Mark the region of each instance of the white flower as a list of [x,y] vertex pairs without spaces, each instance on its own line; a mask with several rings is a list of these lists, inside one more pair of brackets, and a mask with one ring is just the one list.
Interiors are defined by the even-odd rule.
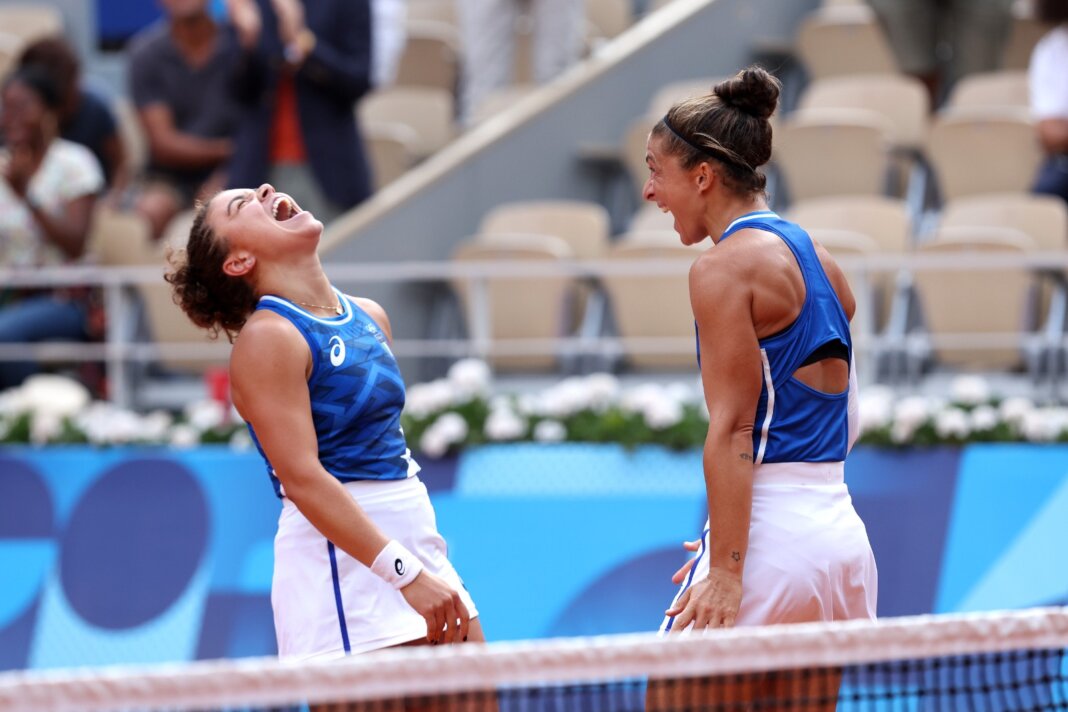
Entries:
[[514,440],[523,436],[527,428],[526,422],[521,418],[509,407],[492,409],[485,422],[485,434],[488,439],[496,441]]
[[196,429],[187,424],[178,424],[171,430],[169,440],[169,446],[176,448],[191,448],[199,444],[200,434]]
[[173,424],[173,417],[165,411],[158,410],[150,413],[143,418],[141,424],[141,439],[150,442],[160,442],[164,440],[168,431]]
[[977,405],[988,402],[991,396],[989,384],[984,378],[974,375],[962,375],[953,380],[950,387],[952,401],[967,405]]
[[1049,412],[1053,409],[1044,408],[1031,410],[1022,418],[1021,431],[1027,440],[1033,442],[1047,442],[1053,440],[1059,432],[1058,424]]
[[39,445],[45,444],[59,436],[62,431],[64,417],[55,412],[43,411],[35,414],[31,420],[30,427],[30,438],[32,443]]
[[649,427],[655,430],[661,430],[669,428],[679,423],[683,416],[683,406],[679,401],[669,397],[648,403],[643,413],[644,420]]
[[858,424],[860,434],[885,427],[891,423],[894,407],[894,395],[891,389],[881,386],[867,387],[860,393],[858,401]]
[[650,406],[668,397],[663,388],[651,383],[646,383],[627,390],[623,395],[620,401],[620,406],[626,411],[634,413],[645,413]]
[[18,390],[16,397],[20,402],[23,412],[30,412],[36,415],[49,415],[61,420],[66,417],[73,417],[89,405],[91,398],[88,390],[79,382],[69,378],[48,374],[37,374],[26,379]]
[[229,441],[229,446],[238,451],[245,451],[250,450],[253,446],[253,442],[250,434],[247,428],[241,428],[234,431]]
[[438,430],[444,439],[450,444],[460,443],[467,437],[469,430],[467,422],[459,413],[449,412],[441,415],[430,428]]
[[477,397],[485,395],[489,392],[491,381],[491,372],[488,365],[482,360],[469,358],[458,361],[449,368],[447,375],[448,381],[452,386],[460,403]]
[[[90,442],[97,444],[123,444],[136,441],[149,440],[144,431],[144,419],[132,412],[104,403],[98,403],[90,407],[87,411],[83,423],[82,428]],[[167,433],[164,429],[161,435]]]
[[1026,418],[1035,408],[1034,404],[1028,399],[1023,397],[1008,398],[1001,402],[999,409],[1000,417],[1014,427],[1018,428],[1022,428]]
[[591,391],[585,379],[576,377],[570,377],[561,381],[545,391],[541,398],[536,413],[546,415],[556,418],[564,418],[591,407]]
[[439,458],[446,454],[450,443],[441,435],[441,433],[432,426],[425,431],[420,439],[420,451],[429,457],[434,458]]
[[970,432],[970,424],[968,415],[963,409],[951,407],[941,411],[936,415],[934,424],[936,433],[943,438],[947,438],[951,437],[961,439],[966,438]]
[[413,418],[424,419],[447,408],[453,404],[455,400],[454,388],[449,382],[443,378],[423,384],[417,384],[408,389],[406,397],[406,409]]
[[543,420],[536,425],[533,432],[534,439],[539,442],[546,443],[551,443],[563,441],[566,437],[566,430],[562,423],[555,420]]
[[921,396],[910,396],[903,399],[897,403],[894,409],[894,425],[906,430],[911,434],[928,420],[932,411],[932,405],[929,400]]
[[993,430],[1000,423],[998,411],[990,405],[980,405],[972,410],[970,417],[972,430],[977,432]]
[[618,379],[613,375],[606,373],[595,373],[585,377],[589,407],[598,412],[603,412],[613,405],[619,396],[620,386]]
[[903,445],[909,442],[912,438],[915,432],[915,428],[912,423],[906,420],[897,420],[891,425],[890,434],[891,440],[896,444]]
[[225,407],[219,402],[212,400],[202,400],[188,405],[184,412],[189,425],[199,432],[203,432],[220,426],[224,421],[227,412]]

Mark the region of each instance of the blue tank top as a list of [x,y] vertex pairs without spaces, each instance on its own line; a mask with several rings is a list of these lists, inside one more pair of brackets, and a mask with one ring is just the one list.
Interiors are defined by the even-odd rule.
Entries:
[[[403,479],[419,469],[411,458],[400,423],[400,415],[405,403],[405,388],[398,367],[384,335],[373,320],[350,298],[335,290],[345,313],[335,317],[322,317],[311,314],[289,301],[270,295],[261,298],[255,309],[271,311],[289,320],[303,335],[310,349],[313,363],[308,382],[313,422],[317,437],[319,458],[324,468],[341,481]],[[281,485],[250,424],[249,429],[255,444],[266,463],[276,494],[284,496]]]
[[754,462],[844,462],[848,448],[848,389],[839,394],[822,393],[792,376],[818,348],[830,342],[841,341],[853,355],[848,319],[820,262],[811,239],[803,229],[767,210],[742,216],[729,225],[720,242],[741,229],[757,229],[776,235],[786,243],[799,265],[805,286],[805,299],[796,320],[784,330],[759,341],[763,370],[763,382],[754,422]]

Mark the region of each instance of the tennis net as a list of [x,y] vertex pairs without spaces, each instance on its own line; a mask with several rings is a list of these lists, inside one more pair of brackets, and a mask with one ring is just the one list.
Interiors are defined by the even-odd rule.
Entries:
[[1020,611],[733,629],[672,636],[636,635],[386,650],[331,662],[301,662],[273,659],[241,659],[158,666],[15,672],[0,674],[0,712],[117,712],[121,710],[294,710],[305,709],[399,711],[403,710],[531,712],[719,711],[928,710],[995,712],[1068,709],[1064,653],[1068,643],[1068,608],[1038,608]]

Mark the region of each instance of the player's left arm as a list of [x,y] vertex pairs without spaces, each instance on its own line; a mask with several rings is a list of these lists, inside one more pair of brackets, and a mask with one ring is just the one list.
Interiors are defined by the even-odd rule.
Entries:
[[696,262],[690,273],[691,303],[698,327],[702,360],[701,372],[705,398],[709,409],[709,428],[705,443],[703,460],[709,516],[709,576],[689,588],[667,615],[678,615],[672,630],[683,630],[692,622],[695,628],[730,626],[734,624],[741,602],[741,581],[747,552],[752,499],[754,417],[761,390],[763,367],[751,310],[752,291],[743,275],[739,275],[738,266],[709,253]]

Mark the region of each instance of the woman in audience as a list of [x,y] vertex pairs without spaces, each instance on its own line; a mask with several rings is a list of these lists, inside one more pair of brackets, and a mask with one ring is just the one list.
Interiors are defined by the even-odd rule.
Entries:
[[60,137],[85,146],[90,149],[99,162],[111,194],[118,196],[129,182],[124,148],[115,117],[105,100],[82,85],[80,81],[81,68],[74,50],[62,36],[42,38],[28,45],[22,52],[17,63],[18,67],[36,66],[48,72],[59,92],[60,104],[58,115]]
[[198,210],[184,255],[168,278],[180,306],[197,326],[236,337],[230,363],[233,402],[253,433],[283,507],[276,539],[272,598],[279,655],[302,657],[333,656],[404,644],[457,642],[484,639],[473,602],[446,556],[445,542],[436,530],[433,510],[399,425],[404,399],[403,381],[389,346],[391,326],[384,310],[373,301],[347,296],[329,284],[316,252],[324,225],[288,196],[265,184],[256,190],[234,189],[218,194]]
[[1059,196],[1068,201],[1068,70],[1068,0],[1037,0],[1035,13],[1041,21],[1058,24],[1036,45],[1031,58],[1029,75],[1032,114],[1037,126],[1038,137],[1046,153],[1046,157],[1035,183],[1034,192]]
[[[17,71],[2,83],[0,125],[4,148],[0,158],[0,266],[26,268],[63,264],[80,259],[86,247],[94,202],[104,183],[98,162],[86,147],[58,138],[61,96],[45,70],[30,66]],[[84,291],[58,290],[5,291],[0,299],[0,343],[38,342],[48,340],[83,340],[89,337],[89,301]],[[0,389],[16,385],[38,368],[31,362],[0,362]]]

